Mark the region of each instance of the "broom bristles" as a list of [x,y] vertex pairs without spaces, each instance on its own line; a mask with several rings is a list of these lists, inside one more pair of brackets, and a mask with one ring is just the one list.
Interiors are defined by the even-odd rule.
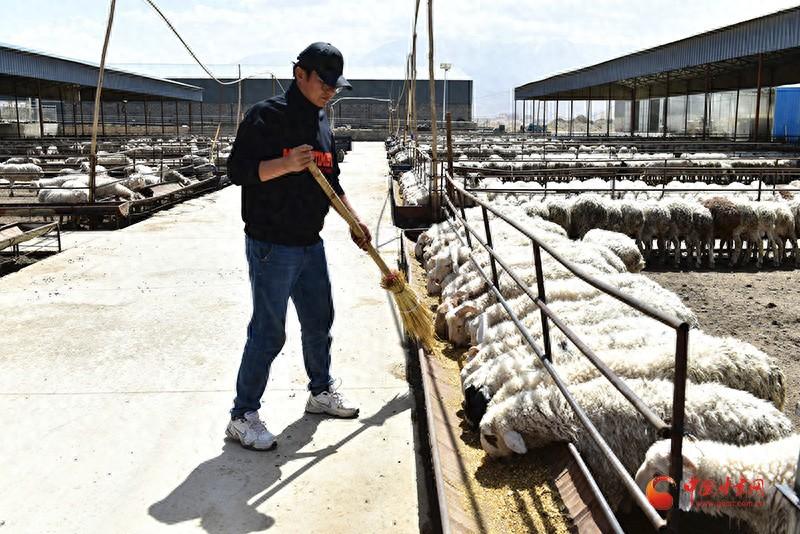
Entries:
[[381,284],[383,288],[392,292],[397,306],[399,310],[404,329],[408,334],[416,339],[429,350],[433,350],[440,343],[435,334],[433,326],[433,314],[427,307],[420,303],[418,298],[412,289],[408,286],[402,273],[393,271],[383,277]]

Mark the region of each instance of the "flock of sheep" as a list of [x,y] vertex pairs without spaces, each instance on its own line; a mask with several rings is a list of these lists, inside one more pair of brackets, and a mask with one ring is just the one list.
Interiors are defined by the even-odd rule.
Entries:
[[[793,264],[800,267],[800,254],[797,247],[800,236],[800,194],[790,191],[800,189],[800,180],[775,188],[768,188],[762,184],[761,200],[757,201],[759,187],[757,183],[745,184],[736,182],[726,185],[695,184],[672,181],[660,187],[651,186],[640,180],[609,180],[600,178],[542,185],[531,181],[510,181],[489,177],[476,180],[472,177],[469,181],[475,188],[488,190],[483,194],[487,200],[523,207],[526,211],[558,224],[573,238],[581,238],[591,229],[603,229],[622,233],[634,239],[648,261],[667,261],[670,257],[677,268],[685,255],[688,264],[700,269],[704,259],[709,268],[715,268],[717,255],[725,249],[730,267],[745,264],[754,259],[757,267],[762,267],[765,257],[771,256],[773,265],[779,267],[791,253]],[[398,180],[405,205],[426,205],[431,199],[427,182],[408,170]],[[601,192],[579,194],[581,189]],[[545,190],[558,193],[544,195]]]
[[[128,200],[142,199],[147,188],[160,183],[179,183],[185,186],[197,182],[197,176],[216,171],[216,167],[211,158],[217,159],[217,154],[210,154],[210,149],[199,146],[199,139],[191,139],[185,142],[143,139],[132,139],[121,145],[111,142],[101,142],[98,146],[107,150],[97,151],[96,184],[97,199]],[[24,182],[27,189],[35,189],[39,203],[68,204],[88,202],[89,165],[87,156],[72,156],[57,160],[66,167],[60,169],[56,176],[48,177],[42,167],[49,163],[52,167],[54,161],[50,156],[58,156],[60,150],[55,146],[30,148],[28,157],[13,157],[0,164],[0,186],[8,187],[13,197],[15,183]],[[136,158],[170,158],[174,169],[162,163],[155,167],[136,163]],[[69,152],[81,154],[88,152],[89,142],[79,142],[68,147]],[[219,160],[227,159],[231,145],[226,141],[219,144]]]
[[[760,268],[767,253],[771,254],[773,264],[779,267],[788,255],[790,245],[793,264],[800,265],[797,241],[800,236],[800,196],[784,190],[764,194],[761,201],[752,200],[752,193],[738,193],[741,183],[717,187],[714,192],[670,193],[671,189],[685,189],[685,184],[668,184],[663,188],[649,188],[643,184],[631,183],[629,188],[650,190],[645,192],[624,194],[622,200],[591,193],[562,196],[547,196],[500,192],[504,188],[524,189],[535,192],[542,187],[535,183],[502,182],[485,179],[480,185],[492,191],[485,193],[487,199],[520,206],[530,213],[559,224],[571,237],[582,238],[590,229],[598,228],[619,232],[634,238],[648,261],[654,261],[653,243],[662,261],[672,254],[674,265],[679,267],[684,251],[689,262],[699,268],[703,257],[711,268],[715,267],[716,242],[727,248],[730,266],[749,262],[752,256]],[[609,185],[598,178],[586,188],[605,189]],[[788,185],[794,189],[800,189],[800,181]],[[622,191],[630,184],[622,182]]]
[[[776,484],[793,480],[800,444],[789,419],[781,412],[786,395],[784,376],[774,359],[748,343],[732,338],[714,336],[702,331],[695,315],[676,295],[635,271],[641,268],[641,256],[633,240],[623,234],[607,231],[587,231],[581,240],[571,240],[562,226],[547,220],[527,208],[498,198],[495,202],[504,215],[522,224],[530,233],[585,272],[691,325],[685,430],[694,437],[685,448],[686,480],[695,475],[721,480],[757,473],[766,483],[766,507],[702,509],[707,513],[720,513],[770,532],[784,532],[789,515],[784,499],[775,496]],[[437,335],[469,350],[461,372],[466,416],[480,428],[482,446],[490,456],[505,456],[556,442],[571,441],[581,450],[610,504],[617,510],[626,503],[624,487],[599,451],[502,305],[478,266],[488,273],[489,253],[465,246],[464,229],[447,220],[421,234],[414,253],[425,266],[429,291],[442,297],[436,313]],[[583,282],[546,253],[542,255],[547,304],[663,421],[671,418],[675,349],[675,332]],[[658,441],[657,433],[558,329],[550,328],[552,361],[571,391],[627,470],[643,488],[655,473],[668,472],[668,442]],[[530,240],[496,220],[493,231],[494,250],[528,287],[537,292]],[[544,344],[539,309],[502,268],[497,288],[538,345]],[[731,462],[723,464],[706,460],[721,454]]]

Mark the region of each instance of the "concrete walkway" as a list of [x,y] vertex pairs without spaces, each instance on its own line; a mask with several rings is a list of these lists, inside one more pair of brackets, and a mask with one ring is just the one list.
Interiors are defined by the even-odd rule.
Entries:
[[[345,392],[362,406],[360,420],[331,420],[302,413],[307,396],[296,315],[290,309],[287,344],[274,365],[261,412],[273,432],[280,433],[277,452],[251,452],[223,440],[250,310],[238,187],[233,187],[183,204],[129,228],[96,237],[0,280],[0,415],[4,430],[0,439],[0,533],[89,532],[205,532],[232,534],[271,530],[275,532],[418,532],[418,499],[410,397],[404,377],[404,353],[386,293],[379,287],[379,270],[350,242],[345,223],[332,211],[324,231],[336,305],[333,352],[334,375],[342,379]],[[374,230],[385,196],[385,153],[381,143],[356,143],[343,166],[342,183],[351,201]],[[394,237],[386,208],[381,241]],[[395,264],[394,244],[385,246],[387,263]]]

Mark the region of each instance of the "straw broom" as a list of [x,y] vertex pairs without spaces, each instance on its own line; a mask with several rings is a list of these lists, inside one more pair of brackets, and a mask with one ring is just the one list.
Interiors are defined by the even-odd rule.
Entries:
[[[366,250],[382,272],[381,287],[391,292],[401,316],[404,328],[408,334],[416,339],[428,349],[433,349],[438,343],[433,328],[433,319],[431,311],[425,306],[420,303],[416,294],[406,283],[405,278],[401,272],[390,270],[373,245],[368,241]],[[308,168],[336,210],[348,224],[353,234],[362,239],[366,237],[352,214],[346,207],[315,163],[311,162]]]

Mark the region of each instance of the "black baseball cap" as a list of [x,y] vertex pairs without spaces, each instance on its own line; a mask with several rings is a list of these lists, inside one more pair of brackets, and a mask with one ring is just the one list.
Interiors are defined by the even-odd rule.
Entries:
[[352,89],[351,85],[346,78],[342,75],[344,61],[341,52],[335,47],[329,43],[321,42],[315,42],[310,45],[299,54],[297,58],[297,64],[308,70],[314,70],[325,83],[331,87]]

